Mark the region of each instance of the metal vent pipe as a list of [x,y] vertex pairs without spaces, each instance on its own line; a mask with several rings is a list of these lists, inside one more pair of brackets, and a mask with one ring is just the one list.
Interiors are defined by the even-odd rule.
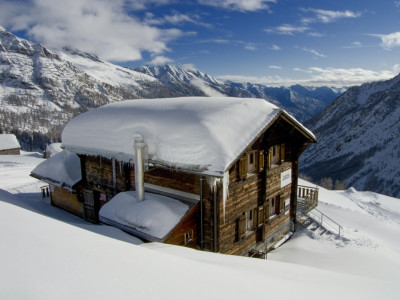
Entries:
[[134,150],[135,148],[135,184],[136,196],[138,201],[143,201],[144,199],[144,164],[143,159],[145,144],[141,135],[135,135]]

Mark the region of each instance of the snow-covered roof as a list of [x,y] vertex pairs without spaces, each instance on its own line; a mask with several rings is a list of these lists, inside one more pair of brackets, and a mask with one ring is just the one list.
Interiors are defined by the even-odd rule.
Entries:
[[13,134],[0,134],[0,150],[5,150],[12,149],[21,148],[19,143],[15,135]]
[[46,151],[48,153],[48,157],[54,156],[56,154],[62,151],[61,145],[63,145],[60,143],[52,143],[48,145],[47,144]]
[[[68,123],[63,131],[62,138],[63,147],[78,154],[99,155],[127,162],[134,160],[134,136],[140,133],[148,147],[149,160],[171,166],[184,168],[210,175],[219,176],[228,168],[265,127],[269,125],[281,111],[278,107],[262,99],[221,97],[183,97],[174,98],[129,100],[111,104],[91,110],[75,118]],[[294,118],[290,117],[294,121],[301,126]]]
[[66,150],[64,150],[51,157],[41,163],[33,169],[32,174],[35,177],[37,177],[45,181],[56,185],[62,187],[71,188],[82,179],[81,172],[80,158],[77,155]]
[[99,213],[100,220],[105,223],[112,225],[122,225],[124,229],[150,241],[162,241],[167,235],[180,221],[189,210],[189,206],[177,200],[157,194],[146,193],[144,202],[137,200],[135,191],[120,192],[108,202],[103,205]]

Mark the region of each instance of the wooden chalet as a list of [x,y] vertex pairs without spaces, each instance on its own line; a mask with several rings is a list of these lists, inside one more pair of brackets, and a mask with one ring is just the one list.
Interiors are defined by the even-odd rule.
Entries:
[[0,155],[20,155],[20,149],[21,147],[15,135],[13,134],[0,134]]
[[[85,113],[72,120],[65,128],[62,137],[64,149],[78,155],[80,162],[81,180],[76,195],[82,207],[82,217],[92,222],[103,221],[149,241],[157,241],[216,252],[237,255],[262,256],[274,245],[293,231],[297,208],[298,159],[308,144],[317,142],[314,135],[285,111],[262,99],[187,97],[185,98],[130,100],[104,106]],[[144,235],[140,225],[123,221],[120,216],[122,212],[117,212],[115,217],[104,216],[102,206],[112,205],[114,197],[122,192],[135,191],[138,198],[144,191],[143,204],[152,193],[186,204],[188,209],[162,239]],[[136,154],[136,136],[139,136],[144,151],[140,154]],[[150,212],[148,217],[153,225],[157,223],[157,216],[152,217]],[[64,202],[73,201],[69,197],[65,197]],[[143,167],[138,162],[141,156]],[[143,187],[137,185],[143,180]],[[130,210],[126,206],[123,213]]]
[[31,172],[31,176],[39,179],[49,184],[42,187],[42,198],[50,197],[51,204],[68,211],[80,217],[84,217],[81,193],[82,188],[81,181],[81,170],[80,159],[76,154],[66,151],[62,151],[50,157],[40,164]]

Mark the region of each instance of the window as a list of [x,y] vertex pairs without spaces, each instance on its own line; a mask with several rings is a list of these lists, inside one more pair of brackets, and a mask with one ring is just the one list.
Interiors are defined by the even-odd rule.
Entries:
[[271,163],[273,164],[277,164],[279,161],[279,157],[278,152],[279,154],[279,147],[280,146],[276,145],[272,147],[272,158]]
[[274,165],[280,164],[285,161],[285,144],[278,144],[280,145],[275,145],[269,148],[268,155],[269,155],[268,160],[268,162],[269,166]]
[[274,217],[282,212],[283,212],[284,207],[282,202],[281,204],[281,199],[280,195],[276,195],[276,196],[269,199],[268,198],[269,206],[269,219],[273,218]]
[[256,152],[252,151],[253,152],[249,152],[247,156],[248,156],[247,162],[248,161],[247,171],[250,172],[254,172],[256,169]]
[[264,151],[262,150],[259,151],[256,150],[248,152],[239,159],[239,167],[238,174],[240,179],[246,179],[248,173],[253,173],[257,171],[261,172],[262,171],[264,170],[264,166],[265,162],[264,157]]
[[284,200],[284,210],[286,216],[289,212],[290,206],[290,198],[288,198]]
[[275,202],[275,198],[271,198],[269,201],[270,205],[270,212],[269,214],[270,218],[274,217],[276,214]]
[[[252,209],[242,213],[238,219],[236,221],[236,241],[238,241],[246,237],[247,233],[249,233],[253,231],[258,228],[260,224],[257,224],[257,215],[261,215],[263,213],[258,211],[260,209],[256,207]],[[263,220],[260,220],[261,224],[261,227],[263,224]]]
[[192,242],[193,238],[193,230],[191,230],[187,232],[184,235],[184,241],[185,245],[190,244],[188,243]]
[[246,212],[246,232],[251,231],[253,228],[253,221],[254,223],[253,219],[254,215],[253,217],[253,210],[251,210]]

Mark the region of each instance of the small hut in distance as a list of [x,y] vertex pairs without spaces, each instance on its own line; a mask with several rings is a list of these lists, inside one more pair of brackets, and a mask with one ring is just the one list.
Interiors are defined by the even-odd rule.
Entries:
[[13,134],[0,134],[0,155],[20,155],[20,149],[21,147],[15,135]]

